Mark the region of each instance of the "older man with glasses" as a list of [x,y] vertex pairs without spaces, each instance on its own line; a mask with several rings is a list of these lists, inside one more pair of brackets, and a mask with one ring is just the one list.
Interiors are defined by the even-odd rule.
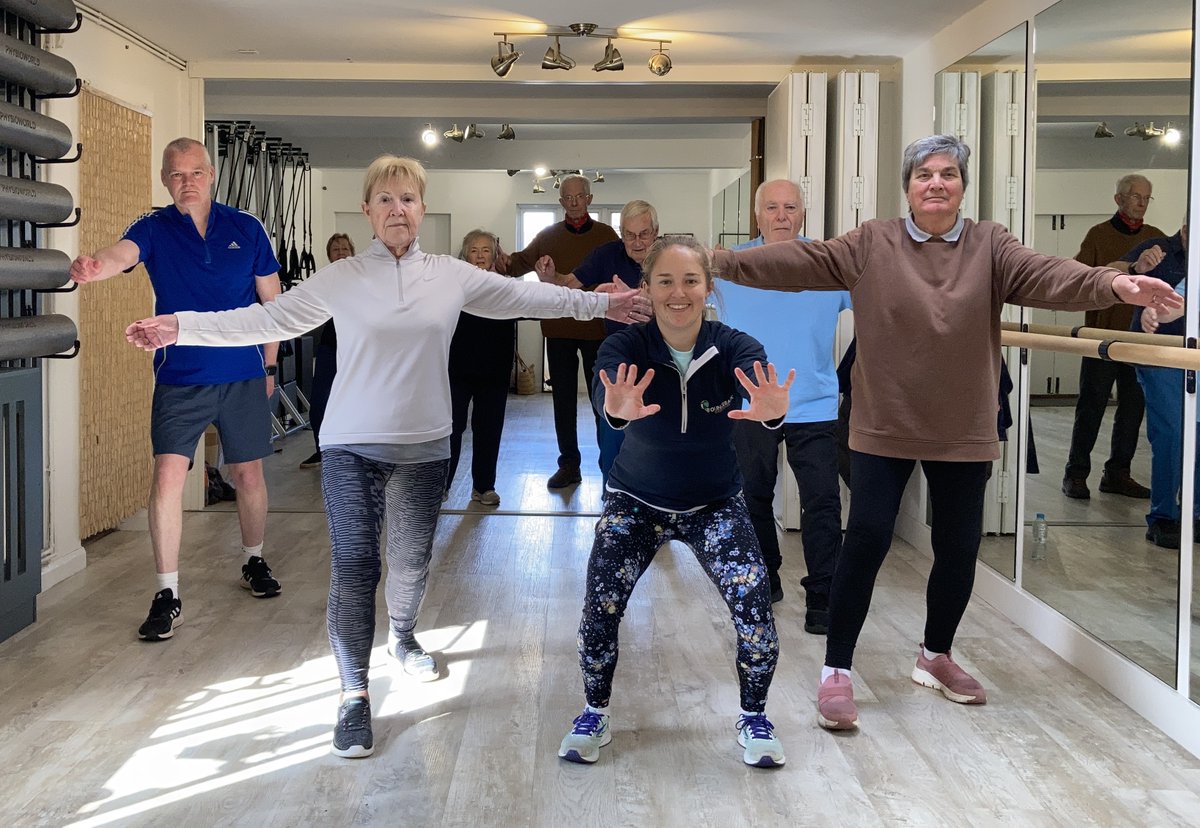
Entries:
[[[1132,478],[1130,468],[1137,445],[1144,413],[1144,395],[1132,365],[1083,357],[1080,368],[1079,389],[1068,459],[1061,490],[1068,498],[1090,499],[1087,479],[1091,470],[1090,454],[1095,445],[1114,382],[1117,388],[1117,404],[1113,423],[1110,453],[1099,484],[1100,491],[1140,499],[1150,498],[1150,490]],[[1160,229],[1143,221],[1152,196],[1152,183],[1142,175],[1130,174],[1119,179],[1114,197],[1118,210],[1110,219],[1089,229],[1075,259],[1094,268],[1122,259],[1128,252],[1146,240],[1166,236]],[[1085,326],[1120,331],[1128,331],[1135,311],[1131,305],[1120,303],[1105,309],[1085,313]]]
[[[556,262],[549,258],[539,262],[536,268],[539,278],[545,281],[570,287],[590,289],[598,285],[612,282],[630,287],[637,287],[642,281],[642,264],[659,234],[659,224],[657,212],[651,204],[642,200],[632,200],[623,207],[620,216],[621,239],[598,246],[572,273],[558,274]],[[612,428],[603,417],[597,414],[597,435],[602,482],[606,486],[610,469],[623,440],[623,432]],[[606,334],[614,333],[627,325],[605,321]]]

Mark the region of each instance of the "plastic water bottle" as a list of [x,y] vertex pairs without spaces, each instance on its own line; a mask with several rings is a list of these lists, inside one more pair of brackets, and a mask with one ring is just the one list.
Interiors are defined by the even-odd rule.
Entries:
[[1031,556],[1033,560],[1041,560],[1045,559],[1048,536],[1048,527],[1044,513],[1037,513],[1033,522],[1032,529],[1032,536],[1033,542]]

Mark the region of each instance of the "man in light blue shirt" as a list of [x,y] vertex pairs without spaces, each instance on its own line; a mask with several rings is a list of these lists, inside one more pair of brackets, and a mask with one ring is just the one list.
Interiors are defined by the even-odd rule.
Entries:
[[[829,589],[842,539],[836,439],[838,392],[833,350],[839,312],[851,306],[847,291],[780,292],[754,289],[724,281],[719,286],[718,307],[722,321],[757,338],[781,373],[794,368],[797,376],[791,388],[789,412],[781,429],[746,428],[743,420],[734,425],[734,441],[749,511],[769,572],[773,601],[781,601],[783,594],[779,572],[782,562],[773,513],[779,441],[786,441],[788,460],[797,481],[802,509],[801,532],[808,574],[800,581],[806,592],[806,631],[819,635],[827,633]],[[761,183],[755,195],[755,215],[761,235],[740,248],[798,239],[806,215],[801,190],[794,182],[781,179]]]

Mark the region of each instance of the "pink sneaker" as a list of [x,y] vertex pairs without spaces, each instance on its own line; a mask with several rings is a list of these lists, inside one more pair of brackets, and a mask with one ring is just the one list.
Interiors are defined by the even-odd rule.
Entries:
[[818,692],[818,723],[823,727],[830,730],[845,730],[858,728],[858,716],[853,694],[852,684],[849,674],[838,671],[821,683]]
[[916,664],[911,675],[912,680],[918,684],[938,690],[949,700],[962,704],[986,704],[986,692],[980,683],[951,659],[949,653],[939,655],[932,659],[926,659],[923,644],[919,651]]

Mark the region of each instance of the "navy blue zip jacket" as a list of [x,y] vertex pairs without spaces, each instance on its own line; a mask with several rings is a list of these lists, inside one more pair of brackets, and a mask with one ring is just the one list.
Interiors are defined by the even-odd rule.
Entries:
[[[721,323],[704,320],[701,325],[686,378],[681,376],[655,321],[634,325],[609,335],[599,349],[595,372],[605,371],[612,382],[620,363],[637,365],[639,379],[647,368],[655,368],[655,376],[643,395],[644,404],[660,404],[661,410],[654,415],[630,422],[607,417],[613,427],[624,428],[625,438],[609,475],[608,486],[662,510],[681,512],[690,511],[729,498],[743,489],[732,440],[733,421],[727,412],[741,407],[741,399],[748,396],[732,372],[738,366],[754,380],[753,362],[767,363],[766,353],[757,339]],[[594,409],[604,417],[605,386],[594,376],[591,384]],[[770,424],[776,428],[782,421],[782,417]]]

